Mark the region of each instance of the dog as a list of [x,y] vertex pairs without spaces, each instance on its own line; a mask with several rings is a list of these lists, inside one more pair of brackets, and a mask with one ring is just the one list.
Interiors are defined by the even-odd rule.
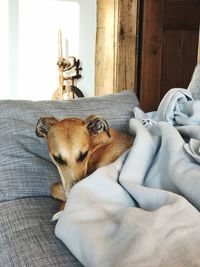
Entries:
[[47,141],[49,154],[53,162],[56,166],[60,175],[62,183],[56,183],[51,186],[51,193],[54,198],[62,201],[61,210],[64,209],[68,194],[72,186],[93,172],[98,168],[113,162],[115,160],[124,152],[132,146],[134,139],[132,136],[122,133],[113,129],[109,128],[107,121],[102,117],[95,115],[91,115],[84,120],[77,118],[66,118],[62,120],[59,120],[53,117],[42,117],[38,120],[36,128],[36,135],[39,137],[46,138]]

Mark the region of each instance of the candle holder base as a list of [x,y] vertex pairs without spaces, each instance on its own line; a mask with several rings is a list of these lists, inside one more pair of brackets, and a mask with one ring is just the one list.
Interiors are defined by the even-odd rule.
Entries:
[[66,85],[65,87],[64,85],[65,89],[64,87],[62,91],[62,96],[61,93],[60,93],[61,91],[59,87],[54,93],[52,97],[52,100],[66,100],[78,98],[84,97],[84,95],[80,89],[73,85],[68,85],[66,89]]

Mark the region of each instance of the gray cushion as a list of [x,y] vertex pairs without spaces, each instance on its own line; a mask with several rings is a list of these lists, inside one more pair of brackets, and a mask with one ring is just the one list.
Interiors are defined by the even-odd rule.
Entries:
[[4,100],[0,101],[0,185],[0,201],[10,200],[23,197],[38,196],[50,196],[50,186],[53,182],[60,181],[60,178],[56,168],[51,161],[48,154],[46,142],[44,139],[40,138],[35,135],[35,129],[38,119],[43,116],[53,116],[61,119],[65,117],[77,117],[84,118],[92,114],[97,114],[101,115],[107,119],[110,126],[121,131],[128,131],[128,121],[132,114],[132,108],[139,103],[134,94],[128,91],[122,93],[100,97],[86,98],[68,101],[40,101],[36,102],[32,101],[16,100]]
[[43,267],[48,266],[57,267],[75,266],[79,267],[82,266],[61,241],[55,237],[54,232],[55,223],[50,222],[51,215],[58,210],[58,202],[49,198],[39,197],[37,198],[28,198],[5,202],[0,202],[0,266],[5,267]]

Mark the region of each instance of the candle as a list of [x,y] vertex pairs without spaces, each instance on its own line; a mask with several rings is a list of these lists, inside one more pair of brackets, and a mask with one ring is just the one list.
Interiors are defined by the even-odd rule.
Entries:
[[62,33],[60,29],[59,28],[58,35],[58,57],[61,58],[62,58]]

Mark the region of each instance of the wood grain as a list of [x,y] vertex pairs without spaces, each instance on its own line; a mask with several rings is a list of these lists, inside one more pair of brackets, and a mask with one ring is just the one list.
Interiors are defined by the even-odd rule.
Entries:
[[166,10],[164,18],[164,28],[171,29],[198,30],[198,26],[200,21],[200,1],[198,0],[166,0],[165,3],[165,10]]
[[116,52],[116,59],[115,82],[115,90],[118,91],[125,89],[129,89],[134,91],[134,82],[135,66],[136,46],[136,42],[137,10],[137,1],[130,0],[122,1],[119,1],[118,12],[119,16],[118,17],[117,25]]
[[198,39],[198,31],[176,30],[165,30],[164,33],[163,43],[162,72],[161,97],[162,98],[169,89],[177,87],[183,88],[187,88],[191,79],[192,74],[196,64],[197,59]]
[[164,5],[164,0],[157,1],[155,6],[155,0],[144,1],[143,12],[143,26],[142,45],[141,49],[142,49],[141,61],[142,61],[141,69],[140,88],[140,101],[142,108],[146,111],[150,111],[155,109],[160,100],[160,93],[162,62],[162,49],[163,27]]
[[143,1],[143,20],[142,43],[140,48],[141,54],[141,63],[139,90],[140,101],[142,108],[146,111],[156,110],[162,98],[169,89],[176,87],[180,87],[187,88],[189,82],[195,66],[197,62],[198,39],[200,16],[200,0],[149,0],[147,1]]
[[96,45],[95,76],[95,95],[102,95],[117,92],[126,89],[134,90],[135,66],[136,33],[137,15],[137,0],[97,0],[97,30]]
[[96,44],[96,48],[95,71],[95,95],[102,95],[112,93],[114,89],[113,86],[114,68],[113,70],[114,62],[114,5],[114,0],[98,0],[97,3],[98,10],[97,15],[97,25]]

